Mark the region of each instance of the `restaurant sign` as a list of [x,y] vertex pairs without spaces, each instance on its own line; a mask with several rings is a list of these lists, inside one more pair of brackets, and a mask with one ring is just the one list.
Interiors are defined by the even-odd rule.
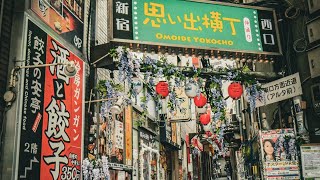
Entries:
[[86,1],[80,0],[49,0],[51,1],[45,0],[31,0],[31,10],[38,15],[38,17],[48,25],[52,29],[68,42],[78,49],[81,50],[83,46],[83,32],[84,10],[84,2]]
[[73,60],[76,66],[77,72],[74,77],[68,77],[63,70],[64,66],[62,65],[25,69],[24,75],[23,90],[22,117],[21,121],[20,146],[18,161],[18,179],[30,179],[34,180],[47,179],[51,179],[55,180],[60,179],[80,179],[83,139],[83,113],[82,109],[83,105],[84,84],[83,80],[84,70],[84,65],[82,60],[45,32],[32,22],[28,20],[26,47],[26,65],[37,65],[57,63],[63,63]]
[[281,53],[275,14],[272,9],[248,6],[232,6],[221,3],[178,0],[165,1],[159,0],[115,0],[113,3],[113,41],[128,42],[133,42],[150,44],[197,48],[256,53],[277,54]]

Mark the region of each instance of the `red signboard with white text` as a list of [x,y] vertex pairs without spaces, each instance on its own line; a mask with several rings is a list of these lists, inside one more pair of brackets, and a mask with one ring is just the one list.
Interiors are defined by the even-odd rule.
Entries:
[[31,0],[31,10],[44,22],[52,29],[68,42],[72,45],[79,50],[81,50],[83,45],[83,32],[84,10],[84,2],[86,1],[80,0]]
[[74,60],[77,71],[76,75],[72,77],[67,76],[64,71],[64,65],[59,65],[37,68],[30,68],[25,70],[23,105],[19,160],[19,179],[29,179],[36,180],[40,179],[49,180],[80,179],[82,151],[83,141],[82,137],[83,121],[83,85],[84,65],[83,61],[29,20],[28,24],[26,58],[26,65],[33,65],[63,63]]

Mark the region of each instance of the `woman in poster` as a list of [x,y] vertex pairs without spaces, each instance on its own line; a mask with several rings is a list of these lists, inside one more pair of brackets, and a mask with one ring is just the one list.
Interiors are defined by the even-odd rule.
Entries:
[[263,147],[265,154],[265,160],[268,161],[274,161],[275,157],[274,159],[274,142],[271,140],[270,139],[266,139],[266,141],[265,139],[263,143]]

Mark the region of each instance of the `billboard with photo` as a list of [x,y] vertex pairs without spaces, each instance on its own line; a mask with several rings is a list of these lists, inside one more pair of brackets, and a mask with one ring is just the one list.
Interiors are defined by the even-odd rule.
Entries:
[[84,0],[31,0],[31,10],[39,16],[39,18],[43,21],[52,29],[68,42],[78,49],[81,50],[83,43],[83,33],[84,11]]
[[20,147],[18,161],[18,179],[30,179],[34,180],[47,179],[67,179],[80,178],[83,141],[83,116],[84,80],[84,64],[82,60],[49,35],[30,20],[28,20],[26,47],[26,60],[25,65],[37,65],[59,63],[64,63],[71,60],[75,62],[77,72],[74,77],[67,76],[64,71],[64,65],[60,65],[25,69],[23,84],[24,89],[23,96],[20,141]]
[[295,134],[293,129],[278,129],[274,130],[268,130],[260,131],[260,139],[263,164],[264,175],[265,179],[300,179],[298,156],[295,139]]

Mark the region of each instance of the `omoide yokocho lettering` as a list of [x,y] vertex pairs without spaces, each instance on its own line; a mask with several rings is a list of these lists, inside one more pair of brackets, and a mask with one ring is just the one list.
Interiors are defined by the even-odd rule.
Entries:
[[168,40],[182,42],[193,42],[207,44],[217,44],[222,45],[233,46],[234,42],[231,40],[226,40],[210,38],[194,37],[189,36],[173,35],[164,34],[160,33],[156,33],[155,36],[157,39],[162,40]]

